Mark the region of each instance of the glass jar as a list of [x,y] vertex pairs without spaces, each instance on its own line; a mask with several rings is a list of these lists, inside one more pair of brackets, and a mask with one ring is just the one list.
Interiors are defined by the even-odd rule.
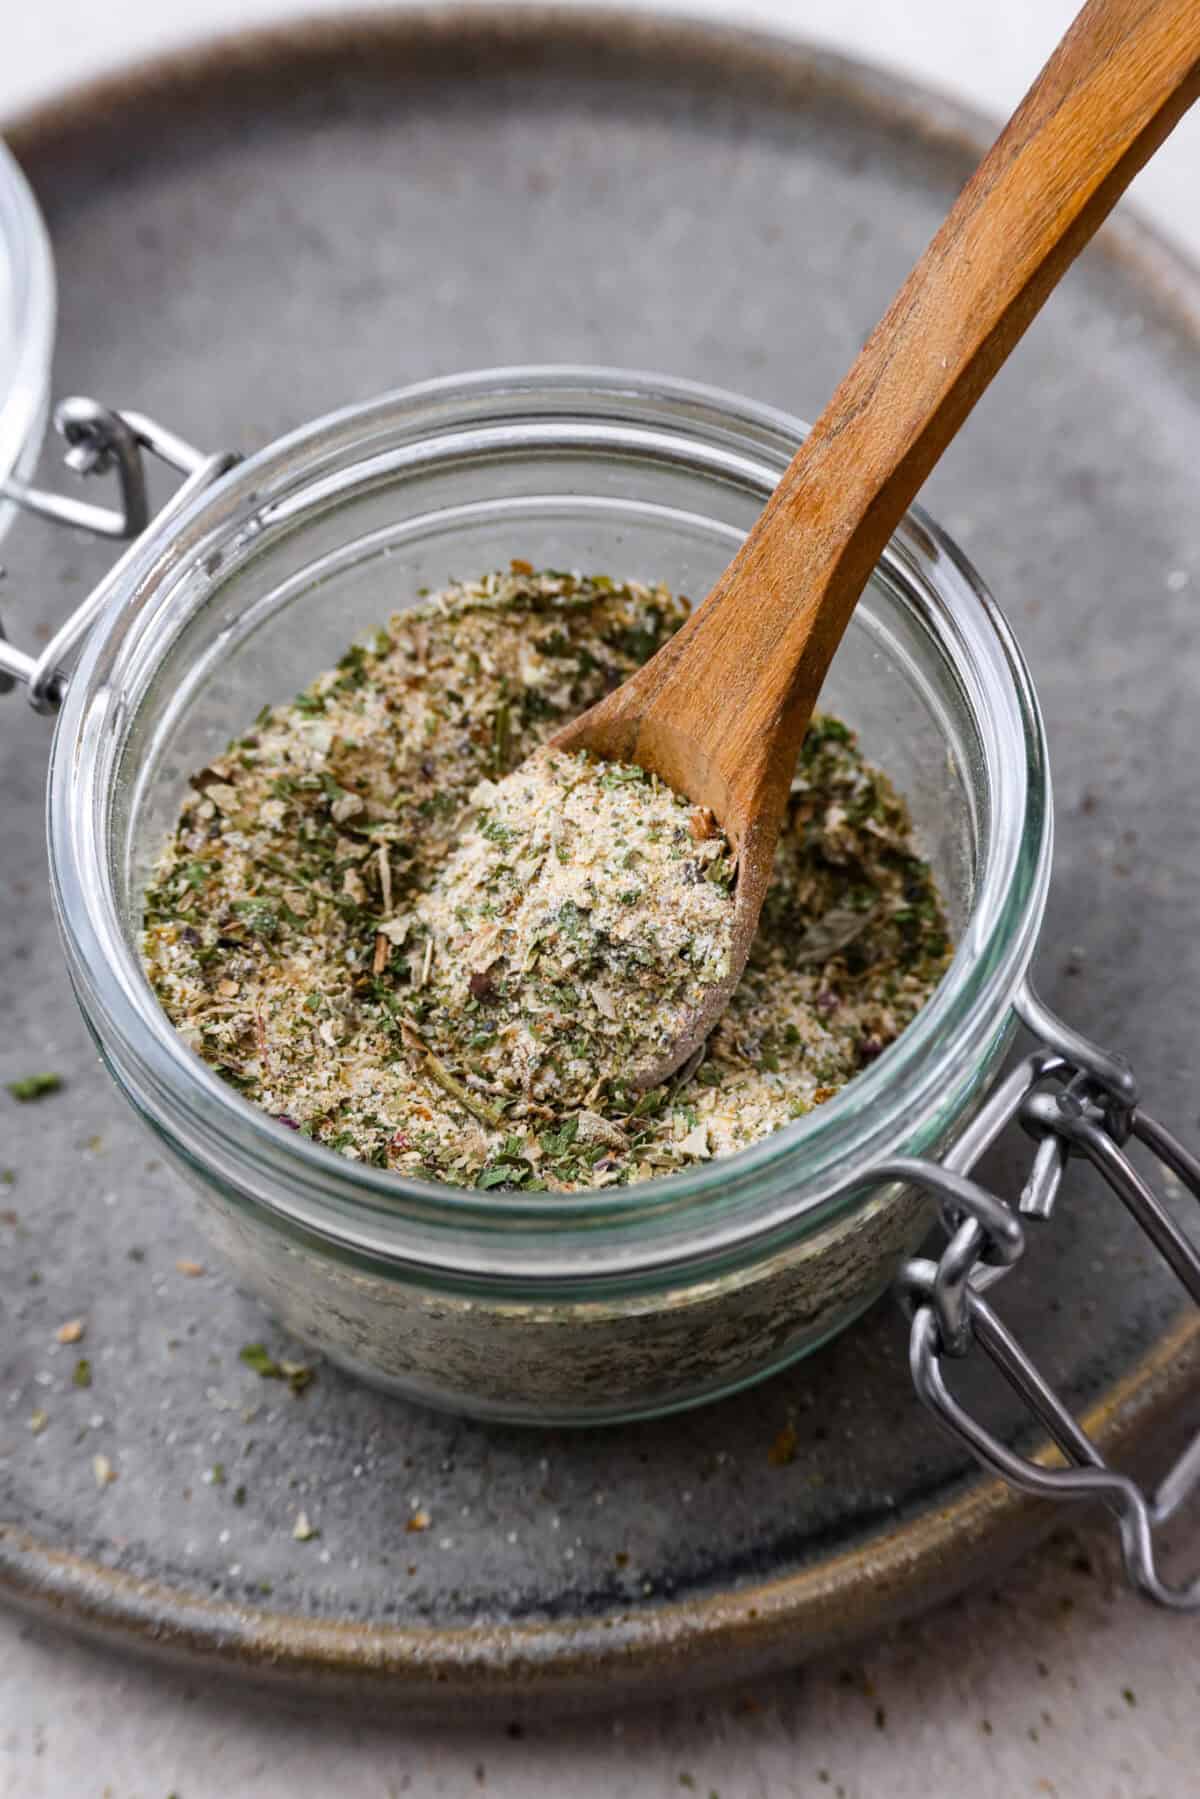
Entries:
[[16,507],[4,498],[4,488],[11,478],[28,479],[39,454],[48,411],[51,360],[55,330],[56,288],[49,241],[38,207],[18,166],[0,141],[0,538],[12,522]]
[[240,1277],[292,1331],[369,1380],[435,1405],[507,1420],[570,1423],[637,1417],[709,1399],[778,1368],[838,1332],[879,1295],[927,1228],[927,1200],[874,1172],[894,1157],[941,1153],[974,1114],[1011,1035],[1014,999],[1037,939],[1048,877],[1052,825],[1042,726],[1027,672],[1006,624],[965,560],[929,520],[914,513],[896,537],[858,608],[822,696],[898,783],[947,901],[957,954],[938,991],[901,1038],[828,1104],[738,1154],[646,1185],[587,1194],[482,1194],[413,1180],[340,1157],[247,1104],[186,1047],[161,1010],[139,966],[142,886],[179,806],[186,781],[269,701],[288,697],[357,635],[451,576],[527,561],[657,579],[693,597],[707,591],[758,514],[804,431],[795,419],[694,386],[619,372],[528,369],[438,381],[335,414],[267,448],[151,526],[123,561],[66,689],[51,759],[49,821],[53,889],[77,996],[109,1070],[199,1195],[201,1211]]

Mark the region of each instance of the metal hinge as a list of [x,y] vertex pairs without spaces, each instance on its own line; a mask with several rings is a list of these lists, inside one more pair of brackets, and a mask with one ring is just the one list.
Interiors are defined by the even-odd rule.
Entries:
[[[0,497],[37,516],[116,542],[137,539],[150,522],[143,457],[148,453],[187,478],[155,521],[161,527],[197,493],[207,487],[239,459],[234,453],[206,455],[141,413],[114,410],[86,397],[65,399],[55,410],[54,426],[66,443],[65,464],[81,477],[115,472],[120,505],[103,507],[14,480],[0,484]],[[67,665],[112,590],[120,562],[62,626],[37,658],[8,643],[0,621],[0,694],[12,690],[19,682],[27,688],[29,701],[40,713],[57,711],[65,691]]]
[[[1017,1014],[1043,1045],[1025,1058],[989,1099],[942,1163],[897,1158],[880,1172],[924,1189],[938,1200],[948,1241],[938,1260],[913,1259],[902,1269],[898,1287],[911,1314],[910,1367],[918,1397],[979,1462],[1025,1493],[1045,1498],[1101,1501],[1117,1518],[1126,1573],[1135,1587],[1160,1604],[1181,1611],[1200,1610],[1200,1575],[1185,1585],[1167,1584],[1156,1566],[1154,1533],[1200,1486],[1200,1433],[1193,1440],[1155,1490],[1148,1492],[1109,1464],[1021,1345],[1007,1329],[984,1295],[1021,1258],[1025,1245],[1024,1220],[1051,1217],[1070,1156],[1084,1155],[1116,1194],[1195,1300],[1200,1304],[1200,1251],[1183,1233],[1124,1151],[1130,1138],[1140,1140],[1195,1198],[1200,1199],[1200,1162],[1142,1107],[1132,1069],[1124,1059],[1104,1051],[1061,1023],[1026,984],[1016,1002]],[[949,1391],[944,1363],[967,1355],[976,1345],[984,1351],[1061,1452],[1065,1466],[1046,1465],[1018,1453],[972,1416]],[[1002,1130],[1017,1119],[1036,1142],[1031,1170],[1015,1208],[970,1178],[970,1171]]]

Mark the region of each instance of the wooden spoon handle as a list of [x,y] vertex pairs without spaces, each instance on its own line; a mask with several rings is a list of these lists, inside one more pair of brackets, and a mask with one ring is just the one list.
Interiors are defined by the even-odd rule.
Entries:
[[785,474],[756,526],[707,601],[657,658],[600,707],[605,752],[645,762],[695,795],[697,768],[711,770],[708,801],[734,836],[756,824],[769,830],[824,675],[864,585],[928,472],[1063,274],[1140,168],[1200,91],[1200,0],[1090,0],[958,200]]
[[[882,550],[929,472],[1065,272],[1133,178],[1200,92],[1200,0],[1090,0],[966,187],[781,481],[755,532],[757,553],[776,560],[779,578],[787,581],[795,557],[826,562],[830,655]],[[819,493],[824,503],[815,517],[810,497]]]

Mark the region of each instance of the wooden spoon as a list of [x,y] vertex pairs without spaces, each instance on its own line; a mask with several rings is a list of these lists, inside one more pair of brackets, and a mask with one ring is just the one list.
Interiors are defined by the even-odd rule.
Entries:
[[552,745],[642,766],[716,816],[738,854],[733,952],[729,978],[711,990],[668,1056],[640,1078],[647,1085],[676,1069],[713,1028],[741,974],[756,928],[798,752],[829,663],[877,561],[923,481],[1056,284],[1131,180],[1200,92],[1200,0],[1090,0],[997,141],[985,157],[801,447],[742,547],[702,606],[645,666],[552,739]]

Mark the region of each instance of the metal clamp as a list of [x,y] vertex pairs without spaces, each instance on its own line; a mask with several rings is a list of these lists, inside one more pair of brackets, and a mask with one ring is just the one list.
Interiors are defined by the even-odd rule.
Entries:
[[[0,497],[37,516],[114,541],[137,539],[150,522],[143,456],[148,453],[187,478],[156,520],[162,526],[239,459],[233,452],[208,456],[139,412],[114,410],[86,397],[70,397],[59,404],[54,415],[55,428],[67,444],[64,461],[78,476],[116,473],[120,504],[112,509],[12,480],[0,484]],[[54,712],[61,704],[66,685],[65,663],[82,642],[126,562],[128,551],[53,637],[40,656],[34,657],[8,644],[0,621],[0,694],[12,690],[18,682],[26,686],[30,702],[38,712]]]
[[[1117,1518],[1125,1568],[1133,1585],[1163,1606],[1182,1611],[1200,1610],[1200,1574],[1182,1587],[1165,1582],[1157,1570],[1153,1534],[1200,1486],[1200,1433],[1153,1492],[1145,1492],[1129,1477],[1113,1469],[983,1295],[1016,1263],[1025,1247],[1022,1220],[1050,1218],[1070,1156],[1084,1155],[1130,1212],[1196,1302],[1200,1304],[1200,1249],[1185,1236],[1124,1151],[1130,1136],[1140,1141],[1200,1200],[1200,1162],[1141,1107],[1135,1074],[1126,1061],[1099,1048],[1057,1020],[1026,983],[1017,999],[1017,1014],[1042,1043],[997,1089],[941,1163],[897,1158],[880,1173],[922,1188],[938,1200],[949,1241],[938,1260],[913,1259],[901,1271],[898,1288],[911,1313],[910,1368],[917,1394],[944,1427],[984,1465],[1020,1490],[1042,1498],[1101,1500]],[[971,1415],[951,1394],[945,1377],[944,1361],[967,1355],[978,1343],[1061,1452],[1066,1466],[1049,1466],[1019,1454]],[[1037,1144],[1030,1173],[1015,1208],[967,1177],[986,1149],[1016,1119]]]

